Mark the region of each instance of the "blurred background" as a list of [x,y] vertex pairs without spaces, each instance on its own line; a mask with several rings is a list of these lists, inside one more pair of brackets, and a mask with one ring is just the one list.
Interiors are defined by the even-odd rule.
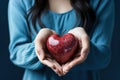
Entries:
[[[1,34],[0,39],[0,80],[22,80],[22,76],[23,76],[24,69],[17,67],[12,64],[9,59],[9,53],[8,49],[9,39],[8,27],[7,14],[8,0],[2,0],[1,4],[0,5],[0,36]],[[116,14],[115,13],[116,18],[115,27],[113,36],[112,45],[112,59],[110,64],[108,68],[104,69],[101,74],[102,78],[102,80],[120,80],[120,56],[119,58],[120,54],[120,45],[119,47],[120,43],[120,21],[119,23],[120,19],[120,11],[119,7],[120,3],[120,0],[115,0]]]

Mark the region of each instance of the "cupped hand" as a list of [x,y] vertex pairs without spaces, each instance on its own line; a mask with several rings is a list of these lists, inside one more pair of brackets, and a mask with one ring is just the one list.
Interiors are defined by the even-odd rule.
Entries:
[[79,43],[78,51],[75,55],[74,59],[69,62],[65,63],[67,64],[62,65],[63,71],[64,76],[67,72],[69,72],[70,69],[76,65],[83,63],[86,59],[89,52],[90,45],[89,42],[89,38],[87,34],[84,29],[85,28],[80,27],[76,27],[78,28],[75,28],[69,31],[70,32],[67,32],[72,34],[78,39]]
[[46,49],[46,41],[49,36],[55,33],[54,31],[47,28],[44,28],[40,30],[35,39],[35,43],[34,41],[35,45],[35,48],[36,54],[41,63],[51,68],[54,72],[60,76],[61,76],[63,72],[62,73],[62,68],[57,61],[52,58],[48,53]]

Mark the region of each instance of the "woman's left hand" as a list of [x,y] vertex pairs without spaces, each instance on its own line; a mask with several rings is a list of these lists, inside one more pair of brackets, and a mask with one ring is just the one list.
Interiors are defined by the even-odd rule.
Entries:
[[89,42],[89,38],[87,34],[84,29],[85,28],[80,27],[76,27],[78,28],[75,28],[69,31],[68,33],[71,33],[78,39],[79,43],[79,47],[78,52],[75,56],[73,60],[67,63],[62,66],[63,70],[63,75],[65,75],[70,69],[76,65],[80,64],[85,61],[89,52],[90,45]]

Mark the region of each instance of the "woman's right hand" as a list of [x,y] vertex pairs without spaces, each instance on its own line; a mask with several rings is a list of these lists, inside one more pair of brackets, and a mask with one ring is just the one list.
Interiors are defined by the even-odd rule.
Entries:
[[54,31],[47,28],[42,28],[44,29],[41,29],[35,39],[35,43],[34,41],[35,45],[35,48],[36,54],[41,63],[49,67],[56,73],[60,76],[62,75],[62,68],[57,61],[52,58],[47,52],[46,48],[46,44],[47,38],[51,35],[55,33]]

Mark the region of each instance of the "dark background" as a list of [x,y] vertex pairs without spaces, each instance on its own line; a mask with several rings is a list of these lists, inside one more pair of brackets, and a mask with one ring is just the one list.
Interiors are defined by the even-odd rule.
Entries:
[[[0,80],[22,80],[23,72],[24,70],[15,66],[10,62],[9,57],[9,53],[8,49],[9,39],[8,28],[7,13],[8,0],[2,0],[2,2],[0,4]],[[112,42],[112,60],[108,68],[104,69],[102,73],[101,72],[102,78],[102,80],[120,80],[120,56],[119,58],[120,54],[120,45],[119,47],[120,43],[120,21],[119,23],[120,19],[120,11],[119,7],[120,3],[120,0],[115,0],[116,8],[116,22],[115,27],[114,34]]]

